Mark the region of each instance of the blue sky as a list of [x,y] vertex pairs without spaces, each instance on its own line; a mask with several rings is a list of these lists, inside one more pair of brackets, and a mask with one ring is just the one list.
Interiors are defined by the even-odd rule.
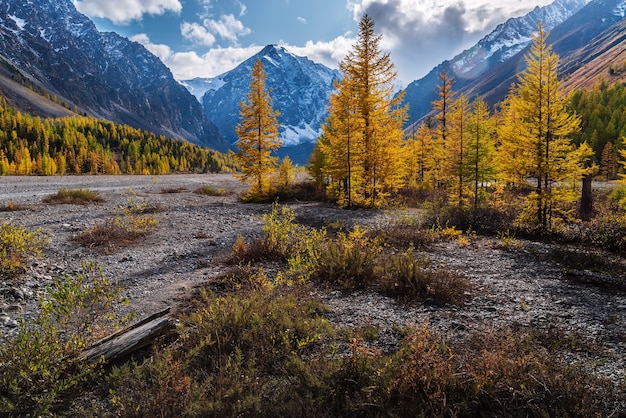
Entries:
[[113,31],[143,44],[169,67],[177,79],[188,79],[198,77],[213,77],[233,68],[268,44],[279,44],[295,54],[307,56],[313,60],[335,68],[352,46],[358,33],[358,22],[364,13],[370,14],[376,23],[375,30],[383,35],[381,47],[390,52],[401,81],[407,83],[421,77],[442,61],[450,58],[472,45],[506,19],[523,15],[535,7],[549,4],[552,0],[270,0],[73,0],[78,10],[91,18],[101,31]]

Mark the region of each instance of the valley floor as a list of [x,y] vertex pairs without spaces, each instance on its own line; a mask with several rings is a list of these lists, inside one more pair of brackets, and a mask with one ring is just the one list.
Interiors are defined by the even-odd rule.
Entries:
[[[225,270],[220,258],[229,253],[239,235],[249,241],[261,234],[262,215],[271,211],[271,204],[242,204],[238,195],[244,189],[235,178],[227,174],[211,175],[39,177],[0,177],[0,206],[12,201],[22,206],[23,210],[0,213],[0,222],[12,222],[32,230],[40,228],[51,237],[41,259],[33,263],[20,282],[0,282],[0,302],[4,311],[13,318],[19,313],[31,314],[38,290],[52,282],[54,277],[79,271],[83,261],[91,261],[102,267],[106,276],[123,284],[132,308],[141,318],[170,305],[173,309],[198,286]],[[607,253],[521,240],[505,241],[490,237],[470,237],[468,242],[453,241],[436,244],[425,254],[432,259],[464,274],[474,285],[464,306],[421,304],[406,306],[393,299],[371,290],[351,292],[318,290],[320,297],[329,308],[327,315],[333,323],[355,328],[374,327],[379,336],[371,343],[387,353],[399,346],[398,327],[428,323],[446,339],[463,340],[476,331],[527,328],[541,329],[561,336],[567,346],[560,353],[567,362],[580,364],[623,390],[626,376],[626,287],[621,283],[626,267],[625,259]],[[158,229],[138,243],[107,251],[97,248],[86,248],[70,240],[73,236],[107,217],[112,217],[131,202],[147,202],[160,208]],[[400,214],[387,211],[342,211],[324,203],[289,203],[299,222],[316,227],[333,222],[374,225],[394,219]],[[86,188],[99,193],[106,201],[98,205],[52,205],[41,202],[45,196],[56,193],[60,188],[76,189]],[[612,273],[591,268],[579,269],[563,261],[569,258],[603,258],[611,261]],[[209,196],[193,193],[205,184],[232,192],[225,196]],[[6,325],[3,333],[12,331]]]

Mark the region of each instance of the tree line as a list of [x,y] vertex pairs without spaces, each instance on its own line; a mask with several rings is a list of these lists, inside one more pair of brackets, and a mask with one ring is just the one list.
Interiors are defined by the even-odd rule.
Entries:
[[4,98],[0,96],[0,175],[58,175],[81,174],[149,174],[153,175],[175,173],[232,171],[235,167],[234,157],[230,154],[223,154],[179,140],[169,138],[132,127],[90,117],[76,116],[60,118],[42,118],[24,114],[9,106]]
[[[616,172],[625,129],[624,87],[601,84],[593,92],[577,92],[568,96],[562,94],[558,72],[559,57],[546,42],[547,34],[540,23],[525,60],[526,65],[504,100],[492,109],[480,98],[454,92],[455,79],[446,72],[440,73],[437,98],[430,117],[404,130],[408,109],[402,105],[402,95],[394,92],[396,73],[388,53],[383,53],[380,48],[381,35],[374,34],[374,20],[365,14],[359,24],[359,36],[351,51],[340,64],[341,81],[337,81],[329,105],[329,115],[324,123],[308,168],[319,189],[341,206],[378,207],[392,204],[399,194],[412,190],[444,192],[449,205],[476,209],[505,198],[506,193],[522,193],[525,197],[524,217],[543,228],[550,228],[554,220],[571,215],[573,205],[581,193],[580,180],[597,172],[598,164],[606,171],[610,163]],[[271,152],[281,144],[277,137],[276,112],[272,109],[269,91],[264,87],[265,75],[260,60],[255,67],[248,100],[241,103],[242,122],[238,128],[240,150],[238,158],[244,170],[243,181],[256,182],[255,193],[263,193],[265,180],[279,163]],[[616,149],[609,153],[604,147],[609,143]]]

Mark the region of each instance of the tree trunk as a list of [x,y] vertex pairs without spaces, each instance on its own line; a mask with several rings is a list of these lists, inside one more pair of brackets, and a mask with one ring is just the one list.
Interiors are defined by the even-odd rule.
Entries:
[[580,219],[583,221],[589,221],[592,216],[593,207],[592,190],[592,174],[588,174],[583,177],[582,184],[582,189],[580,209]]

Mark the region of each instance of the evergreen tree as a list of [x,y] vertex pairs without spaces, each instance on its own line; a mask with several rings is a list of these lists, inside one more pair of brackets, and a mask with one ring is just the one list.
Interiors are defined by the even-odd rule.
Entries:
[[251,75],[250,91],[246,96],[247,101],[240,101],[240,109],[241,121],[236,128],[236,132],[239,138],[237,144],[240,150],[236,156],[242,173],[240,181],[250,183],[252,187],[251,193],[261,195],[267,192],[269,188],[269,174],[276,170],[278,158],[272,155],[273,151],[277,150],[281,145],[278,135],[278,125],[277,118],[279,112],[273,110],[270,92],[266,87],[266,74],[260,58],[254,64]]

